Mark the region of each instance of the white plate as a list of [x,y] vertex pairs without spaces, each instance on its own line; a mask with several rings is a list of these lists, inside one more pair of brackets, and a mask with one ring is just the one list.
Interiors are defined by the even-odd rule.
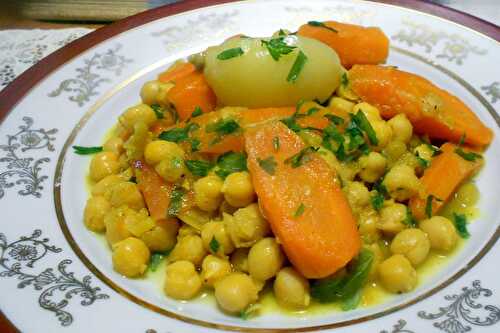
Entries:
[[[151,21],[111,37],[83,52],[49,74],[20,100],[1,125],[0,134],[0,308],[20,330],[28,332],[106,332],[207,332],[227,329],[256,330],[367,332],[437,332],[462,333],[467,331],[496,332],[500,331],[500,284],[497,277],[500,245],[494,245],[499,235],[500,209],[498,202],[500,192],[497,173],[500,168],[500,142],[499,117],[495,110],[500,100],[499,43],[475,31],[437,17],[399,7],[359,1],[265,1],[261,0],[226,4],[198,9]],[[149,280],[130,280],[121,277],[112,270],[109,252],[105,244],[85,229],[82,222],[82,214],[87,194],[84,179],[89,159],[75,155],[67,148],[74,144],[99,146],[104,135],[125,108],[139,101],[138,93],[142,84],[155,76],[175,60],[201,50],[237,33],[256,36],[268,35],[280,28],[292,30],[307,21],[329,19],[381,27],[390,38],[392,46],[388,63],[422,75],[461,98],[495,131],[495,138],[485,156],[487,164],[476,181],[481,192],[479,217],[470,227],[471,237],[447,265],[431,276],[412,293],[397,296],[378,306],[346,312],[333,312],[316,315],[288,316],[278,313],[268,313],[247,321],[225,315],[207,302],[177,302],[164,297],[159,285]]]

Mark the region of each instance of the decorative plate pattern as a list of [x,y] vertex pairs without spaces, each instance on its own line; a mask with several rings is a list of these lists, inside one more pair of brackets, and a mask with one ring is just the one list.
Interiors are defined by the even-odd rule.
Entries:
[[[438,332],[456,333],[471,332],[497,332],[500,326],[500,291],[495,271],[500,245],[494,244],[499,235],[500,209],[495,201],[499,194],[494,180],[500,167],[499,116],[495,111],[500,95],[500,82],[491,74],[500,57],[500,47],[498,42],[457,25],[432,16],[396,7],[361,1],[319,0],[290,2],[283,0],[257,0],[209,7],[163,18],[158,13],[172,13],[163,9],[142,15],[145,24],[132,29],[123,22],[121,33],[93,46],[56,69],[17,103],[0,128],[0,209],[3,214],[0,230],[0,305],[3,312],[23,331],[63,332],[68,325],[75,332],[101,331],[191,333],[219,332],[228,329],[261,331],[267,328],[278,331],[367,332],[395,333]],[[414,294],[397,296],[381,306],[348,312],[294,317],[275,313],[245,321],[225,315],[203,303],[172,302],[165,298],[157,286],[142,280],[126,280],[112,271],[106,244],[84,230],[81,219],[86,196],[84,180],[88,159],[74,156],[68,148],[75,142],[98,146],[106,131],[124,109],[139,100],[138,93],[142,83],[154,77],[169,63],[240,32],[252,35],[267,35],[280,28],[295,30],[299,24],[312,19],[333,19],[360,24],[380,26],[390,38],[393,47],[388,63],[423,74],[463,98],[497,134],[486,157],[487,163],[478,183],[483,195],[480,205],[482,214],[476,223],[471,224],[471,238],[449,264],[426,281]],[[11,79],[12,72],[7,67],[0,75]]]

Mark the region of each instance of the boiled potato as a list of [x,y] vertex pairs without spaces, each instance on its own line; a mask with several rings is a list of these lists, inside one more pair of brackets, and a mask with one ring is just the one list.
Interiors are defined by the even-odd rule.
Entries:
[[[283,38],[287,45],[296,47],[293,51],[274,60],[260,38],[232,38],[219,45],[207,49],[204,73],[209,84],[213,89],[219,102],[224,105],[243,106],[255,108],[260,107],[287,106],[296,104],[300,100],[326,100],[340,84],[341,68],[338,56],[332,49],[320,42],[309,38],[290,35]],[[300,50],[305,54],[307,59],[295,82],[288,82],[287,78]],[[225,60],[216,58],[222,51],[239,47],[244,51],[242,55]]]

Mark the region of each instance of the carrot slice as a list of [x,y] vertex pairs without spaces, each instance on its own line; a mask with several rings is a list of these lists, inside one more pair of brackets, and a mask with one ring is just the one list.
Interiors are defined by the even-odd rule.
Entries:
[[214,110],[216,105],[216,96],[205,79],[203,73],[196,71],[186,76],[179,78],[175,81],[175,86],[168,91],[167,96],[168,101],[173,104],[181,120],[184,120],[190,117],[197,107],[201,108],[202,112],[206,113]]
[[164,83],[175,81],[179,79],[187,76],[192,73],[196,71],[196,68],[192,63],[188,62],[183,62],[174,65],[163,73],[159,74],[158,79],[160,81]]
[[[261,207],[289,259],[296,269],[307,278],[320,278],[328,276],[343,267],[358,253],[361,243],[353,214],[341,189],[334,179],[334,172],[321,157],[313,153],[309,154],[302,165],[294,167],[285,161],[306,147],[299,137],[280,122],[276,121],[249,128],[245,132],[245,145],[248,156],[247,162]],[[276,166],[271,170],[268,163],[267,167],[261,167],[262,161],[273,157]],[[274,143],[279,139],[279,149]]]
[[[389,40],[380,28],[372,27],[365,27],[332,21],[325,21],[322,26],[307,24],[301,26],[298,31],[298,35],[304,36],[318,40],[326,44],[337,52],[343,66],[349,68],[355,64],[376,64],[384,62],[388,56],[389,48]],[[330,30],[335,29],[337,32]]]
[[417,75],[388,67],[369,65],[356,65],[349,72],[349,78],[353,91],[363,100],[377,107],[384,118],[390,118],[399,113],[404,113],[411,122],[416,132],[420,134],[427,134],[432,138],[443,139],[449,141],[459,142],[460,138],[465,134],[465,142],[472,145],[479,146],[489,145],[493,137],[493,132],[481,122],[479,118],[458,98],[432,84],[431,82]]
[[164,181],[151,166],[142,161],[135,161],[133,164],[139,189],[143,195],[151,217],[155,220],[165,219],[167,216],[167,212],[170,202],[170,194],[173,189],[173,185]]
[[478,158],[473,161],[468,161],[455,152],[458,146],[450,143],[444,143],[441,148],[442,153],[433,159],[430,166],[425,170],[423,175],[420,179],[424,189],[423,196],[417,196],[410,199],[409,205],[414,216],[419,220],[427,218],[426,214],[427,202],[430,197],[431,203],[432,215],[438,212],[460,185],[480,168],[482,164],[482,159]]

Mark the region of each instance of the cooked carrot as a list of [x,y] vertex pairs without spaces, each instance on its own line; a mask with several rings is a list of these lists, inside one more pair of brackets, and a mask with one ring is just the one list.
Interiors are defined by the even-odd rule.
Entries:
[[404,113],[412,123],[415,131],[420,134],[427,134],[432,138],[443,139],[449,141],[458,142],[465,133],[465,142],[472,145],[481,146],[489,144],[493,137],[493,132],[481,122],[471,109],[456,97],[434,85],[429,81],[417,75],[389,67],[370,65],[356,65],[349,72],[349,78],[353,91],[363,100],[378,107],[384,118],[390,118],[399,113]]
[[[428,217],[426,209],[432,208],[432,215],[438,212],[462,183],[478,170],[482,164],[482,158],[477,158],[473,161],[468,161],[461,156],[455,151],[459,146],[449,143],[444,143],[441,148],[442,153],[433,158],[430,166],[425,170],[423,175],[420,179],[424,189],[422,196],[417,196],[410,199],[409,205],[414,216],[420,220]],[[431,200],[429,205],[428,200]]]
[[[315,153],[310,153],[303,159],[301,165],[295,165],[284,161],[306,147],[300,138],[279,121],[274,121],[250,128],[245,131],[245,145],[248,156],[247,162],[255,190],[264,213],[268,220],[274,233],[279,240],[288,258],[297,270],[307,278],[320,278],[328,276],[343,267],[358,253],[361,243],[353,214],[343,193],[339,186],[334,180],[335,173],[322,158]],[[279,149],[274,143],[279,139]]]
[[189,118],[196,109],[199,108],[205,113],[213,111],[216,105],[216,96],[206,81],[203,73],[196,71],[186,76],[180,78],[175,81],[175,86],[168,91],[167,96],[168,102],[173,104],[181,121]]
[[337,52],[343,66],[349,68],[355,64],[375,64],[382,63],[387,59],[389,48],[389,40],[380,28],[372,27],[365,27],[332,21],[325,21],[323,25],[313,24],[315,25],[307,24],[301,26],[298,31],[298,35],[304,36],[318,40],[326,44]]
[[192,63],[188,62],[182,62],[174,65],[163,73],[159,74],[158,79],[160,81],[164,83],[175,81],[179,79],[187,76],[196,71],[196,68]]
[[161,177],[153,168],[142,161],[137,161],[133,163],[136,174],[136,178],[139,189],[142,193],[151,217],[156,220],[165,219],[167,216],[167,212],[170,202],[170,194],[173,188],[173,185],[164,181]]

